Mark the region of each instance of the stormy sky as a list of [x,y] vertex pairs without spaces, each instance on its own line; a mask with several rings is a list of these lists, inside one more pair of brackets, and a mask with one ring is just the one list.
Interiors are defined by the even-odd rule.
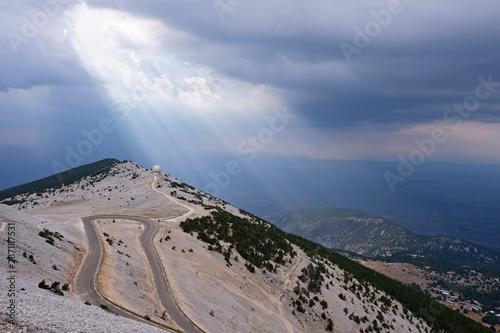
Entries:
[[0,160],[1,189],[107,157],[133,160],[147,167],[160,162],[168,171],[187,170],[207,174],[202,161],[208,156],[229,160],[229,155],[249,163],[257,156],[335,160],[398,161],[402,158],[459,163],[500,163],[500,25],[498,21],[500,2],[491,0],[395,1],[298,1],[294,0],[260,1],[237,0],[193,1],[84,1],[70,0],[6,1],[0,2]]

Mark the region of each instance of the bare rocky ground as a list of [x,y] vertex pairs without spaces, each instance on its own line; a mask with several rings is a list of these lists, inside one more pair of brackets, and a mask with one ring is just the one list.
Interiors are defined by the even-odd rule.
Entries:
[[[342,287],[358,283],[354,280],[348,284],[340,283],[343,279],[343,271],[330,264],[330,276],[322,290],[322,298],[328,302],[328,308],[324,311],[318,303],[312,308],[307,308],[305,313],[297,313],[291,303],[291,299],[296,298],[292,291],[297,284],[302,269],[312,262],[303,252],[297,249],[298,255],[291,264],[278,268],[277,274],[257,272],[251,274],[244,265],[244,260],[231,260],[233,266],[227,267],[223,256],[219,253],[206,250],[206,244],[199,241],[195,237],[185,233],[175,224],[166,224],[158,234],[155,243],[165,265],[169,281],[172,285],[179,305],[199,326],[209,332],[325,332],[326,322],[318,316],[324,312],[328,318],[332,319],[335,332],[356,332],[370,325],[358,324],[348,318],[351,314],[361,317],[367,316],[367,323],[372,323],[380,310],[380,306],[375,306],[363,298],[359,299],[354,293]],[[393,302],[393,310],[384,313],[385,321],[393,326],[388,332],[424,332],[427,325],[415,318],[414,324],[409,323],[410,318],[406,319],[400,303],[396,308],[397,302]],[[371,292],[378,300],[383,294],[372,289]],[[345,300],[339,298],[339,294],[344,294]],[[165,236],[171,236],[166,243]],[[163,238],[162,244],[158,239]],[[233,258],[238,255],[234,253]]]
[[[424,332],[430,330],[425,324],[408,314],[403,314],[401,305],[392,300],[390,308],[384,308],[367,298],[379,299],[384,295],[368,286],[360,295],[358,282],[353,279],[346,280],[343,272],[331,263],[324,263],[328,268],[328,274],[321,288],[321,298],[313,304],[303,304],[305,309],[302,313],[296,308],[297,295],[293,289],[306,287],[298,278],[302,269],[310,264],[318,265],[320,261],[308,257],[297,247],[297,256],[285,265],[280,265],[274,273],[258,270],[251,274],[244,265],[245,261],[233,250],[230,267],[221,254],[207,249],[207,244],[196,239],[196,234],[191,235],[183,232],[178,223],[186,218],[209,214],[210,208],[216,206],[241,216],[239,210],[222,201],[181,183],[171,176],[163,174],[154,179],[152,173],[130,162],[117,165],[107,177],[88,178],[76,184],[38,194],[17,197],[25,202],[8,208],[0,204],[0,222],[16,221],[18,253],[16,295],[18,304],[17,323],[25,329],[52,332],[160,332],[159,328],[112,315],[95,306],[87,306],[78,296],[71,293],[73,280],[87,249],[81,217],[100,214],[125,214],[148,217],[160,220],[160,229],[154,241],[179,307],[194,322],[208,332],[318,332],[325,331],[327,321],[321,315],[332,320],[334,332],[359,332],[366,329],[376,319],[387,325],[386,332]],[[139,313],[159,313],[161,309],[151,281],[151,275],[137,240],[140,227],[131,222],[118,221],[101,221],[99,234],[104,238],[104,231],[113,238],[113,246],[106,246],[106,254],[99,283],[103,293],[125,307],[130,307]],[[62,296],[36,286],[43,279],[69,284],[69,290]],[[44,228],[59,232],[65,237],[50,245],[37,233]],[[7,227],[1,227],[2,240],[6,238]],[[0,311],[4,311],[7,299],[2,298]],[[2,272],[6,271],[7,260],[2,260]],[[325,309],[319,304],[321,299],[329,305]],[[37,264],[33,264],[28,258],[31,253]],[[7,284],[2,283],[1,288],[5,295]],[[3,321],[7,320],[5,312],[0,312]],[[6,243],[2,242],[2,251],[6,252]],[[27,258],[22,257],[23,250],[27,252]],[[363,320],[357,323],[356,318]]]
[[99,220],[95,222],[99,234],[108,241],[104,241],[104,254],[98,281],[98,288],[107,299],[123,308],[140,315],[150,317],[152,321],[160,324],[175,327],[175,323],[170,320],[168,314],[164,314],[164,310],[155,290],[153,276],[145,254],[138,239],[145,227],[140,223],[128,220],[116,219],[114,220]]
[[[2,240],[0,245],[2,253],[7,253],[7,232],[6,223],[15,222],[16,259],[15,268],[15,297],[7,297],[9,286],[6,281],[9,276],[6,272],[11,271],[4,257],[0,262],[1,274],[0,287],[2,298],[0,298],[0,331],[5,332],[160,332],[165,331],[148,325],[107,313],[98,307],[85,305],[83,301],[76,298],[71,294],[71,284],[84,249],[78,244],[83,241],[83,232],[79,227],[75,227],[73,223],[55,223],[50,220],[42,219],[48,223],[41,224],[41,218],[30,216],[5,205],[0,205],[1,236]],[[38,288],[38,283],[43,280],[49,285],[57,280],[62,284],[69,283],[70,290],[61,297],[51,291]],[[45,239],[37,234],[45,228],[59,232],[65,236],[62,241],[55,239],[54,246],[47,243]],[[8,325],[9,315],[7,308],[12,298],[16,303],[16,326]],[[31,262],[29,255],[34,256]],[[25,251],[27,257],[22,256]]]
[[[180,307],[196,323],[205,330],[209,332],[238,332],[242,331],[263,332],[285,332],[283,319],[278,315],[279,311],[276,306],[276,299],[280,291],[276,286],[273,294],[260,275],[251,274],[244,266],[242,260],[234,263],[232,269],[226,268],[226,263],[221,254],[206,250],[206,245],[180,229],[177,224],[169,223],[161,228],[155,240],[155,245],[165,266],[169,282]],[[168,235],[170,240],[164,241]],[[162,244],[158,241],[163,238]]]
[[415,283],[423,287],[427,284],[427,280],[425,276],[425,272],[420,269],[412,264],[404,263],[392,263],[380,261],[372,260],[355,260],[364,266],[372,269],[391,278],[395,279],[407,284]]

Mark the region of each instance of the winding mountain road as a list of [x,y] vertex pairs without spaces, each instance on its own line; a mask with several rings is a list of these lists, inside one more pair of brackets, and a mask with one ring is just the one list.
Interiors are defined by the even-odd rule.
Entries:
[[187,318],[177,305],[167,282],[165,274],[159,258],[153,244],[153,238],[158,229],[158,223],[147,218],[134,216],[106,215],[81,218],[88,238],[88,245],[89,251],[76,279],[75,290],[82,298],[87,299],[91,304],[98,305],[104,304],[113,312],[122,316],[150,324],[150,322],[140,317],[122,309],[107,301],[99,292],[96,287],[96,282],[99,269],[102,258],[102,244],[94,226],[93,220],[98,219],[123,219],[136,221],[142,223],[145,228],[141,234],[139,239],[140,243],[143,248],[152,271],[155,287],[162,305],[175,323],[185,332],[190,332],[199,333],[203,332]]
[[158,180],[157,176],[156,175],[151,185],[151,189],[159,194],[164,197],[172,203],[173,203],[189,210],[183,215],[167,220],[173,222],[178,222],[184,220],[195,213],[195,209],[185,204],[179,200],[170,195],[170,196],[159,190],[155,187],[155,185]]

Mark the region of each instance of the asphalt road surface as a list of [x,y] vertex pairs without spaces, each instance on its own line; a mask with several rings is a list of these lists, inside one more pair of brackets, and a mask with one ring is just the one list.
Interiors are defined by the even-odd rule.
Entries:
[[96,281],[102,255],[101,243],[92,221],[96,219],[124,219],[136,221],[144,224],[145,228],[140,237],[139,241],[144,250],[151,268],[156,289],[160,300],[166,311],[172,319],[183,331],[191,333],[199,333],[203,332],[188,319],[178,307],[170,290],[158,256],[153,244],[153,238],[159,228],[157,222],[142,217],[128,216],[103,215],[82,218],[89,244],[89,251],[84,263],[81,268],[76,281],[75,291],[90,303],[98,306],[102,304],[107,306],[113,313],[122,316],[150,324],[151,322],[115,306],[104,299],[97,290],[96,285]]

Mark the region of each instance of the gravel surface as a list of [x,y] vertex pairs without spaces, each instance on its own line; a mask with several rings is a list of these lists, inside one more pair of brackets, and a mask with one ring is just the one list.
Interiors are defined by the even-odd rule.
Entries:
[[[95,306],[90,306],[86,305],[81,301],[68,296],[59,296],[50,291],[41,289],[20,279],[19,284],[25,286],[25,291],[19,291],[17,297],[17,321],[19,332],[125,332],[159,332],[165,332],[165,330],[108,313],[102,309]],[[0,311],[0,316],[3,322],[7,319],[5,312]],[[5,302],[0,302],[2,310],[6,308]]]
[[101,234],[106,233],[113,240],[112,245],[105,243],[105,253],[99,278],[99,288],[107,299],[112,300],[123,308],[139,314],[147,315],[154,321],[171,326],[176,326],[167,316],[164,321],[161,317],[164,310],[158,297],[154,284],[152,272],[143,249],[139,242],[139,236],[144,228],[141,223],[129,220],[114,219],[116,220],[98,220],[94,222]]

